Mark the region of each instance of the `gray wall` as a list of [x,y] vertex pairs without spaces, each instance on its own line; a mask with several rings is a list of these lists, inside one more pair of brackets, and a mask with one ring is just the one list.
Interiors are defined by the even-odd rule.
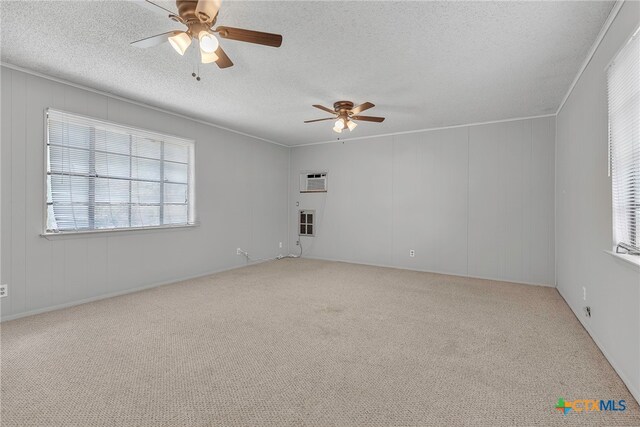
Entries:
[[[256,257],[277,255],[286,249],[287,221],[288,149],[106,96],[3,67],[1,75],[2,106],[1,111],[1,250],[0,281],[9,284],[9,297],[1,299],[1,314],[3,319],[88,299],[243,265],[244,259],[236,254],[236,247],[242,247]],[[124,124],[190,138],[196,140],[196,214],[201,226],[186,229],[127,232],[48,240],[38,235],[42,232],[44,189],[44,111],[47,106]],[[285,249],[277,248],[282,241]]]
[[[640,269],[604,252],[612,249],[613,241],[612,225],[611,185],[607,165],[607,128],[608,124],[605,68],[619,50],[640,24],[640,2],[625,2],[585,71],[557,117],[556,206],[557,285],[560,292],[625,382],[636,398],[640,401]],[[586,318],[581,310],[587,305],[592,307],[592,318]],[[586,287],[587,300],[583,300],[582,286]]]
[[[317,237],[302,237],[304,256],[414,269],[477,277],[554,286],[554,160],[555,118],[547,117],[498,123],[293,148],[291,155],[290,198],[290,246],[295,252],[297,209],[317,209]],[[328,170],[328,193],[299,194],[299,173],[306,170]],[[414,258],[409,257],[409,249],[417,251]]]

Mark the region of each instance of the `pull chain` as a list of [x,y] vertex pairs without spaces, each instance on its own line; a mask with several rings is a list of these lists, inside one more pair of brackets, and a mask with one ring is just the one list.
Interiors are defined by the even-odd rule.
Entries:
[[202,81],[199,75],[199,66],[200,66],[197,55],[197,49],[193,49],[194,53],[194,62],[192,68],[192,72],[191,76],[195,78],[197,82],[198,81]]

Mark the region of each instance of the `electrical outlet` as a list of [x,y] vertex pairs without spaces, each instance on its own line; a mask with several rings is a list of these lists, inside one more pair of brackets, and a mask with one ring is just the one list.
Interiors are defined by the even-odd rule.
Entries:
[[279,242],[279,248],[282,248],[283,246],[282,242]]
[[296,242],[296,246],[299,246],[300,245],[300,241],[298,239]]
[[242,255],[242,250],[241,248],[237,248],[237,255]]
[[415,249],[414,251],[413,249],[409,251],[409,256],[411,257],[415,257]]
[[591,311],[591,307],[589,306],[585,306],[584,309],[586,317],[588,317],[590,318],[592,314]]
[[8,295],[8,285],[6,284],[2,284],[4,285],[0,285],[0,298],[7,297]]
[[583,299],[585,302],[587,298],[586,293],[586,287],[582,287],[583,291]]

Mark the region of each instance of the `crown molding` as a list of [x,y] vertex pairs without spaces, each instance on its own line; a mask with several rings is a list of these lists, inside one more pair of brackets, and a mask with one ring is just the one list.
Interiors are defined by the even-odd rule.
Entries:
[[617,0],[612,8],[595,41],[591,47],[582,65],[555,113],[551,114],[513,118],[501,120],[471,123],[398,132],[350,138],[321,141],[301,144],[285,144],[233,129],[225,127],[209,121],[194,118],[187,115],[120,96],[106,91],[100,90],[15,65],[4,61],[0,61],[0,66],[77,88],[150,109],[223,130],[257,140],[288,148],[334,143],[408,134],[490,124],[557,116],[565,105],[580,78],[591,61],[601,43],[626,0]]
[[558,115],[564,106],[585,70],[591,61],[601,43],[619,12],[625,0],[617,0],[612,8],[595,41],[591,47],[582,65],[559,106],[555,114]]
[[21,72],[48,80],[80,89],[118,100],[178,117],[194,122],[206,125],[247,137],[283,147],[289,147],[288,145],[254,135],[246,133],[219,125],[215,123],[204,120],[194,118],[180,113],[127,98],[118,95],[79,84],[63,79],[55,77],[9,63],[0,60],[0,66],[13,70]]
[[337,143],[367,139],[392,136],[418,133],[434,131],[467,127],[509,122],[550,117],[556,117],[555,113],[551,114],[521,117],[498,120],[463,124],[448,126],[429,128],[414,130],[397,132],[375,135],[341,139],[337,140],[332,140],[301,144],[295,145],[291,145],[292,148],[299,147],[326,144],[333,143]]

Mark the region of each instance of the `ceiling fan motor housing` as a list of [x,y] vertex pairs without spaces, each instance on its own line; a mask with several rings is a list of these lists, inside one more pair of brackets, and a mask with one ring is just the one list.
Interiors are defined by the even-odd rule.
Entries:
[[354,106],[353,102],[347,101],[339,101],[334,103],[334,108],[337,114],[338,113],[347,112],[347,111],[352,109]]
[[177,7],[179,16],[185,21],[190,28],[194,24],[208,22],[207,29],[214,25],[217,18],[217,15],[213,17],[208,16],[207,14],[201,11],[197,15],[196,10],[198,1],[192,0],[176,0],[176,7]]

